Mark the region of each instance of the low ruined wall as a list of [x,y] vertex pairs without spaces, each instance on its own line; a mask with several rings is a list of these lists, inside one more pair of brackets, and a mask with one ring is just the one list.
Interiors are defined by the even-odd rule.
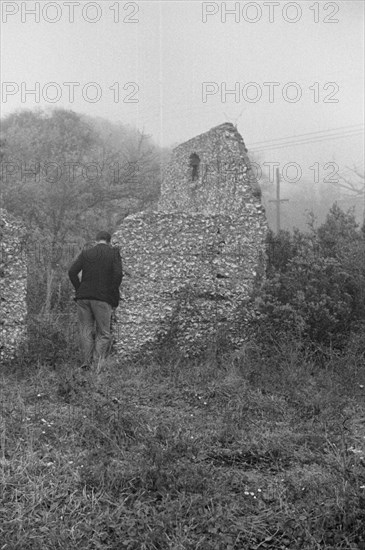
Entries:
[[[257,210],[250,205],[245,216],[238,218],[227,215],[203,216],[199,214],[171,213],[166,214],[153,212],[139,214],[125,220],[122,229],[115,234],[113,239],[121,248],[126,275],[123,280],[121,291],[122,300],[117,312],[117,350],[125,356],[145,350],[154,349],[158,343],[170,338],[185,354],[196,354],[227,329],[233,346],[243,342],[242,323],[245,318],[245,305],[257,278],[261,278],[264,267],[264,249],[265,225],[257,224]],[[255,221],[251,232],[246,231],[251,221]]]
[[0,298],[1,302],[0,313],[0,358],[2,362],[10,360],[16,355],[20,344],[23,342],[26,335],[26,317],[27,313],[26,302],[27,280],[27,269],[25,239],[25,230],[24,226],[8,213],[4,210],[0,208],[0,236],[1,246],[0,269]]

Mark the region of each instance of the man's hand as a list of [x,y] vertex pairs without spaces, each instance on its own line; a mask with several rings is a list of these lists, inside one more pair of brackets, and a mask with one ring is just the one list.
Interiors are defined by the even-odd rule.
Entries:
[[78,289],[81,283],[80,281],[79,274],[81,270],[82,272],[82,252],[71,266],[68,272],[69,277],[72,284],[76,291]]

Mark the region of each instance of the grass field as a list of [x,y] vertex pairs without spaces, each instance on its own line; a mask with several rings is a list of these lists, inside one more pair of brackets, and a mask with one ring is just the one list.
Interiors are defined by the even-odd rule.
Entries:
[[120,364],[114,359],[101,369],[84,374],[66,363],[54,369],[42,366],[12,369],[3,373],[1,379],[1,465],[0,550],[116,550],[171,549],[176,550],[365,549],[365,357],[355,353],[339,356],[333,353],[319,361],[290,342],[265,354],[253,346],[219,358],[208,356],[198,362],[179,360],[176,355],[134,364]]

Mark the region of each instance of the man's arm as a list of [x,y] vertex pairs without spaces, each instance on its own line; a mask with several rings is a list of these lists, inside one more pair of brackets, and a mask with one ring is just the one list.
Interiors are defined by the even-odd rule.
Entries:
[[70,268],[68,272],[69,278],[75,290],[77,290],[81,284],[78,275],[79,273],[82,269],[82,252],[73,263]]

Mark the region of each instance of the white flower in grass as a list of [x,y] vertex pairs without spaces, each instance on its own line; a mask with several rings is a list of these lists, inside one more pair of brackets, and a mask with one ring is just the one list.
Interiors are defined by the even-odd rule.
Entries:
[[354,453],[355,454],[363,454],[363,451],[361,449],[357,449],[353,447],[350,447],[349,450],[350,451]]

